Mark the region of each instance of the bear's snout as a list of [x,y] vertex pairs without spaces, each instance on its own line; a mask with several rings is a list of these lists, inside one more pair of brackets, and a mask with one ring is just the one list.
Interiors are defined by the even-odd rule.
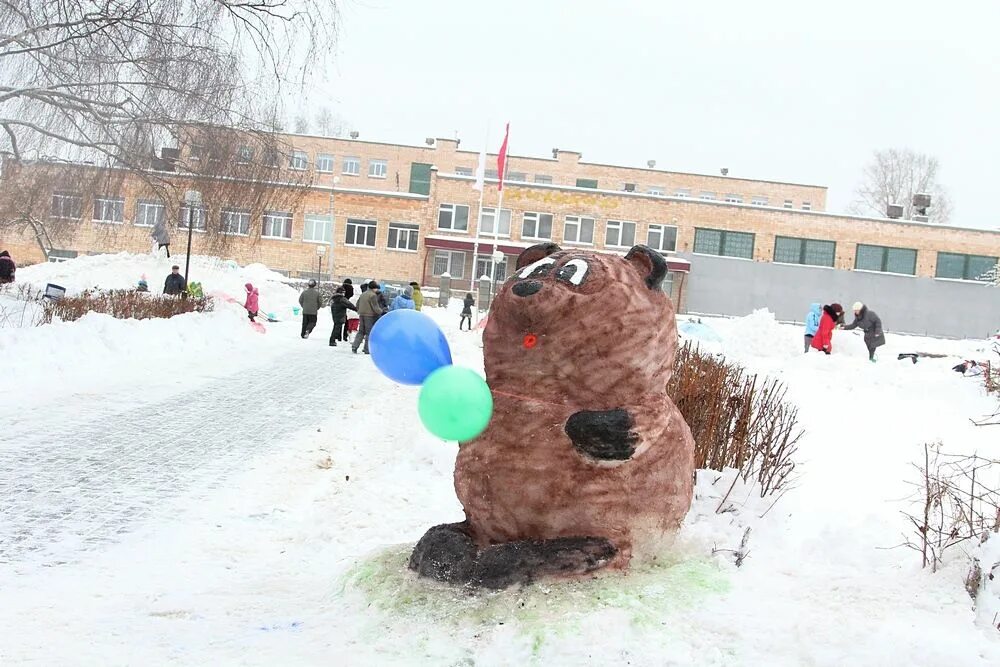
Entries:
[[525,280],[517,283],[512,287],[512,292],[519,297],[526,297],[536,293],[542,289],[543,283],[536,280]]

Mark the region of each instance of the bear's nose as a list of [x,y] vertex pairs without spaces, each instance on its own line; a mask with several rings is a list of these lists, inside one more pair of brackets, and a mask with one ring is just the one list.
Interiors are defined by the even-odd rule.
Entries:
[[512,292],[516,295],[522,297],[526,297],[536,293],[541,289],[543,285],[540,281],[532,280],[526,280],[516,283],[512,288]]

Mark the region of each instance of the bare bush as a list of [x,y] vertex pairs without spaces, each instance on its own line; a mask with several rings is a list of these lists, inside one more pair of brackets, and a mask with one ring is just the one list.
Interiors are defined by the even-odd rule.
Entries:
[[50,323],[55,318],[65,321],[74,321],[91,312],[107,314],[118,319],[141,319],[167,318],[182,314],[194,312],[207,312],[213,310],[213,302],[211,297],[181,299],[176,297],[152,295],[131,290],[113,290],[107,291],[87,290],[75,296],[66,296],[57,300],[47,301],[45,305],[43,323]]
[[18,284],[0,284],[0,309],[0,328],[17,328],[37,326],[44,322],[44,293],[33,288],[30,284],[22,283]]
[[747,374],[741,366],[702,352],[687,342],[676,355],[674,373],[668,386],[668,393],[684,417],[694,437],[696,467],[721,470],[727,467],[738,469],[744,481],[754,480],[759,483],[761,497],[784,489],[792,479],[795,466],[793,456],[803,432],[798,425],[797,409],[786,401],[786,388],[778,381]]

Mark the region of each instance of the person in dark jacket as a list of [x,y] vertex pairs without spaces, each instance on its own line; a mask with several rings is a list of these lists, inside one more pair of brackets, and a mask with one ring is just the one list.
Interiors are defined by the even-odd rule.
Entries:
[[302,307],[303,317],[301,333],[301,338],[306,339],[311,333],[316,325],[318,312],[323,305],[322,300],[322,295],[316,287],[316,280],[310,279],[306,290],[301,293],[299,299],[300,306]]
[[876,362],[875,353],[877,348],[885,344],[885,339],[881,319],[862,302],[856,302],[853,306],[855,320],[849,325],[843,326],[844,331],[860,328],[864,331],[864,339],[869,355],[869,361]]
[[843,315],[843,309],[841,305],[837,303],[827,305],[823,306],[819,325],[810,343],[811,347],[821,351],[828,355],[832,353],[832,334],[838,323],[842,321]]
[[343,336],[342,340],[346,341],[346,331],[347,311],[350,310],[357,312],[357,308],[348,300],[344,286],[340,286],[335,289],[330,305],[331,313],[333,321],[333,330],[330,337],[329,346],[336,346],[338,340],[343,332]]
[[345,298],[349,299],[353,298],[355,292],[351,278],[345,278],[342,285],[343,291]]
[[7,250],[0,252],[0,284],[6,284],[13,283],[15,279],[16,266],[14,261]]
[[186,290],[187,286],[185,278],[179,272],[179,265],[172,266],[171,274],[165,280],[163,293],[169,295],[177,296],[183,294]]
[[467,293],[463,301],[463,309],[461,313],[460,326],[461,331],[463,323],[468,322],[468,330],[471,331],[472,313],[472,307],[475,303],[474,297],[471,293]]
[[[345,278],[342,285],[344,297],[348,300],[353,298],[355,291],[351,278]],[[348,339],[348,326],[345,312],[345,317],[343,320],[340,331],[335,330],[338,339],[346,342]]]
[[379,302],[379,285],[373,280],[368,283],[368,288],[360,296],[357,303],[357,311],[361,320],[359,328],[352,345],[352,352],[356,354],[358,349],[364,342],[364,353],[369,355],[369,336],[375,322],[385,311]]
[[151,235],[157,245],[157,250],[166,248],[166,254],[167,258],[170,258],[170,252],[169,248],[170,244],[170,238],[168,229],[164,221],[160,220],[154,225]]
[[376,283],[375,290],[377,295],[378,301],[382,311],[382,314],[386,313],[389,309],[387,300],[384,293],[380,287]]

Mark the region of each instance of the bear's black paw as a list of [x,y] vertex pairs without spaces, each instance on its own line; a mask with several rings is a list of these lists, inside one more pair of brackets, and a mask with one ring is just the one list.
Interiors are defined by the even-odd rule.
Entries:
[[565,425],[565,431],[574,445],[582,454],[598,460],[615,461],[628,460],[635,452],[639,439],[638,434],[633,430],[634,420],[627,410],[620,408],[606,411],[579,411],[570,416]]
[[497,590],[517,584],[529,584],[541,577],[561,575],[565,576],[586,574],[604,566],[615,556],[617,550],[610,541],[602,538],[561,538],[552,540],[530,541],[521,541],[492,545],[480,551],[473,569],[470,585]]
[[478,549],[466,531],[464,523],[439,525],[429,529],[416,545],[409,561],[409,568],[420,575],[444,582],[456,584],[464,584],[470,581]]

